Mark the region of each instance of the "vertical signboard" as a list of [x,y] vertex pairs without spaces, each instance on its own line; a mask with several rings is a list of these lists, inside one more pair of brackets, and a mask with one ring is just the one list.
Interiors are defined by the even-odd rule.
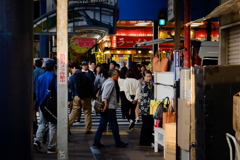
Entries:
[[174,69],[175,67],[174,72],[174,80],[177,81],[180,77],[179,78],[180,74],[180,51],[178,50],[174,50]]
[[174,0],[168,0],[168,21],[172,21],[170,22],[174,21]]
[[116,36],[115,35],[111,37],[112,39],[112,46],[110,47],[116,48],[117,47]]

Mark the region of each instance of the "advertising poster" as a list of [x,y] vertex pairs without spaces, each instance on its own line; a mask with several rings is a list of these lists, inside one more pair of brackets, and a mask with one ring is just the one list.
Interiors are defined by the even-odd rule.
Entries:
[[131,63],[131,55],[124,54],[126,55],[122,54],[118,54],[120,55],[112,55],[111,60],[116,61],[120,66],[121,69],[122,67],[121,63],[123,60],[126,64],[126,67],[129,68],[129,64]]

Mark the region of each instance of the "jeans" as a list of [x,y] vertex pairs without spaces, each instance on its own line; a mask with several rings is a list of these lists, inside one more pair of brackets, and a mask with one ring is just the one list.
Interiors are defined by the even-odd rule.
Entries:
[[40,119],[38,129],[36,134],[36,138],[34,140],[41,142],[43,141],[43,137],[48,128],[49,128],[49,141],[48,148],[54,148],[56,147],[57,139],[57,124],[55,124],[51,122],[46,121],[41,111],[40,112]]
[[116,115],[116,110],[114,109],[108,109],[104,112],[99,114],[101,115],[100,119],[100,123],[94,138],[94,143],[100,143],[100,140],[102,136],[102,134],[105,130],[107,126],[108,121],[111,124],[113,137],[115,142],[115,145],[118,145],[122,143],[121,139],[120,138],[118,125]]

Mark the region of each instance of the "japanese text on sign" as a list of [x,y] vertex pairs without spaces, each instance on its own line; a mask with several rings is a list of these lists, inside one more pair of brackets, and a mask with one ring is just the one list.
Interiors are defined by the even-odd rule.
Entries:
[[66,83],[66,67],[65,58],[65,54],[61,53],[60,56],[60,67],[59,68],[60,72],[58,73],[60,73],[59,78],[59,83],[64,84]]
[[123,48],[126,47],[133,47],[133,45],[139,43],[148,41],[152,40],[152,37],[142,36],[143,37],[139,36],[117,36],[117,47]]

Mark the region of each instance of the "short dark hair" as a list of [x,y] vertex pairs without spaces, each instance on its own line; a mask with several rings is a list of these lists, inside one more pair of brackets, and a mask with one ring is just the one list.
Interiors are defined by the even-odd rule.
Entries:
[[150,70],[146,70],[143,74],[144,78],[146,74],[151,74],[152,76],[152,72]]
[[146,71],[146,66],[145,65],[141,65],[141,68],[144,67]]
[[45,66],[46,71],[53,71],[54,67],[55,66]]
[[101,72],[106,79],[108,78],[108,74],[109,66],[107,63],[102,63],[100,66],[100,74]]
[[109,63],[112,63],[115,67],[117,63],[115,62],[117,61],[112,61]]
[[120,68],[120,66],[117,62],[115,66],[116,67]]
[[96,62],[92,60],[90,61],[89,62],[90,66],[93,62],[96,66]]
[[[100,74],[101,72],[101,68],[99,63],[98,66],[97,64],[95,68],[94,69],[95,74],[97,71],[96,70],[99,66],[100,70]],[[96,63],[95,62],[95,64],[96,64]]]
[[121,68],[120,73],[120,77],[121,79],[125,79],[126,77],[127,68],[126,67],[122,67],[124,68]]
[[79,63],[75,62],[74,62],[68,66],[71,68],[75,68],[74,67],[77,69],[80,69],[80,67]]
[[35,59],[35,66],[38,67],[42,67],[42,60],[41,59],[37,59],[36,61]]
[[110,69],[108,72],[108,77],[112,77],[113,74],[116,74],[117,70],[115,69]]
[[135,78],[135,75],[132,69],[128,69],[126,73],[127,77],[130,78]]

